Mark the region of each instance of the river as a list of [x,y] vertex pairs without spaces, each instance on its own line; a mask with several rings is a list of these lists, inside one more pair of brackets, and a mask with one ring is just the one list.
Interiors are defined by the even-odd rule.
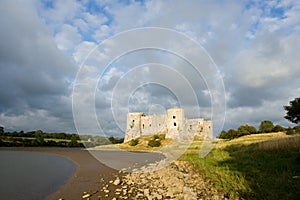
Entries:
[[44,199],[48,195],[54,192],[74,173],[76,166],[69,160],[63,157],[45,153],[16,151],[0,151],[0,199],[12,199],[16,200],[29,199]]

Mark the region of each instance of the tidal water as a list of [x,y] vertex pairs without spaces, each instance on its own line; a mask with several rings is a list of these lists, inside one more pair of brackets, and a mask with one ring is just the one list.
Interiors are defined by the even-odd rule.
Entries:
[[0,199],[12,199],[16,200],[35,199],[44,199],[48,195],[54,192],[74,173],[76,166],[69,160],[63,157],[44,153],[15,151],[0,151]]

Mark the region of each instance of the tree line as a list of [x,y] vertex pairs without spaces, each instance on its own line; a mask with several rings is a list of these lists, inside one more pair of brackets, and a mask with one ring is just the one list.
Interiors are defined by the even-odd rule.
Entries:
[[13,147],[19,146],[26,147],[35,147],[39,146],[52,147],[92,147],[101,145],[121,143],[125,140],[123,138],[99,136],[87,135],[79,135],[75,133],[65,133],[61,132],[57,133],[48,133],[41,130],[31,131],[27,132],[21,131],[5,132],[3,127],[0,126],[0,146]]
[[[296,126],[292,128],[291,127],[285,128],[279,125],[275,125],[269,120],[265,120],[260,123],[258,131],[254,126],[248,125],[242,125],[236,130],[234,129],[230,129],[227,131],[222,130],[219,135],[218,138],[225,139],[232,139],[246,135],[262,133],[279,132],[285,132],[290,135],[295,134],[300,134],[300,125]],[[300,123],[300,97],[298,98],[294,98],[296,99],[290,101],[288,106],[283,106],[283,107],[286,111],[286,116],[285,114],[284,118],[296,124]]]

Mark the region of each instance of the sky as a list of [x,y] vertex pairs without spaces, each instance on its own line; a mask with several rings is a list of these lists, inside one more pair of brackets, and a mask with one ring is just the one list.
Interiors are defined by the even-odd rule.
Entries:
[[0,0],[0,125],[9,131],[28,131],[41,129],[50,132],[76,132],[123,137],[126,126],[126,112],[140,111],[150,114],[165,113],[166,109],[176,106],[184,108],[187,117],[192,118],[202,117],[208,120],[213,119],[215,135],[221,130],[235,129],[244,123],[258,127],[261,121],[268,120],[285,127],[292,126],[284,117],[285,113],[283,106],[300,95],[300,2],[296,0],[203,0],[199,1],[187,0],[142,1],[88,0]]

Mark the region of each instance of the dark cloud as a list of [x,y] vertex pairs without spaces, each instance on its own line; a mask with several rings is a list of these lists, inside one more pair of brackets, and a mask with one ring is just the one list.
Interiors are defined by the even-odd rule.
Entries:
[[[74,77],[76,70],[75,66],[71,59],[65,54],[57,49],[50,31],[44,26],[36,14],[35,8],[32,2],[25,2],[22,6],[13,1],[1,1],[1,12],[0,24],[1,28],[0,35],[1,44],[0,53],[0,89],[1,93],[0,104],[0,110],[3,115],[2,120],[5,120],[5,116],[24,115],[29,111],[37,112],[39,110],[45,110],[49,117],[58,117],[62,122],[65,118],[70,121],[71,112],[71,101],[64,100],[64,98],[70,98],[71,92],[70,84]],[[65,129],[70,130],[72,127],[58,127],[58,129]],[[41,128],[48,128],[47,125],[41,124]],[[17,120],[14,128],[18,128]]]

